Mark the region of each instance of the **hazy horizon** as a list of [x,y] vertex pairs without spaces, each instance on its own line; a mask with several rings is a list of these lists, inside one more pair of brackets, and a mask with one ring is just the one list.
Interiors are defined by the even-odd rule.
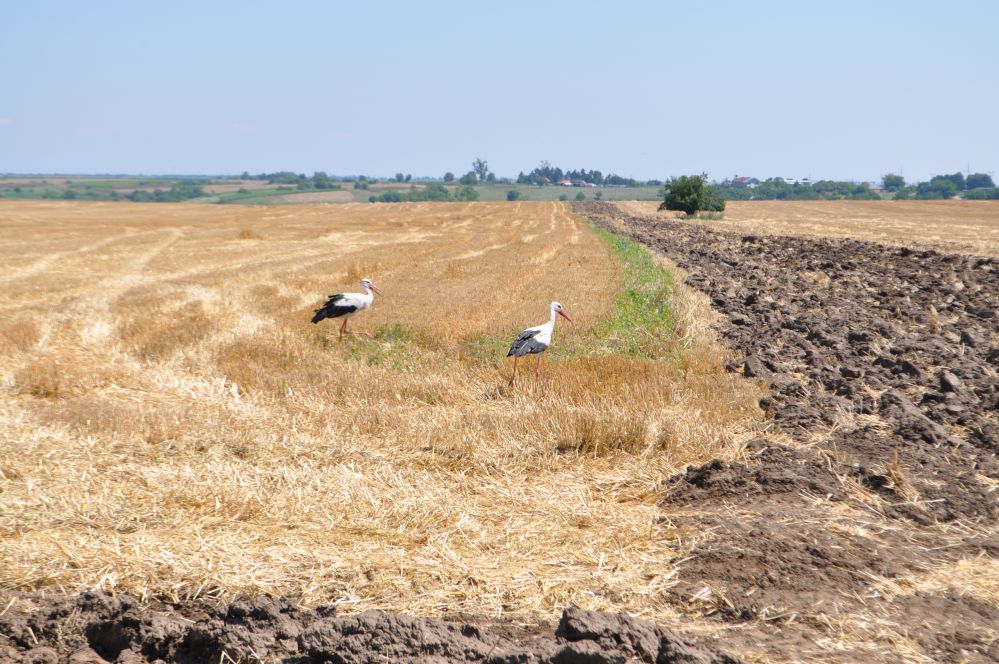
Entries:
[[0,101],[0,172],[60,174],[232,174],[283,171],[389,176],[399,171],[419,177],[465,172],[479,156],[501,177],[514,177],[546,160],[565,169],[594,169],[644,180],[704,172],[717,181],[737,175],[876,181],[885,173],[901,173],[911,182],[955,171],[996,173],[999,150],[999,93],[991,70],[999,59],[999,6],[984,2],[926,3],[840,3],[832,9],[787,2],[713,4],[708,8],[635,1],[608,8],[577,3],[515,3],[458,9],[443,3],[382,3],[376,7],[305,2],[288,9],[253,2],[179,3],[158,7],[108,1],[96,9],[71,2],[43,2],[0,7],[0,57],[10,64]]

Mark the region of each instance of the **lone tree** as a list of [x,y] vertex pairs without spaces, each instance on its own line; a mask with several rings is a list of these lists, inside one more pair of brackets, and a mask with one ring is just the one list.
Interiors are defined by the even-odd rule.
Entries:
[[480,158],[476,158],[473,163],[473,170],[477,176],[479,181],[484,181],[489,173],[488,162]]
[[713,189],[706,184],[706,174],[694,176],[682,176],[678,178],[671,178],[665,183],[663,191],[664,199],[658,210],[683,211],[689,216],[695,214],[699,211],[725,211],[725,201],[716,195]]

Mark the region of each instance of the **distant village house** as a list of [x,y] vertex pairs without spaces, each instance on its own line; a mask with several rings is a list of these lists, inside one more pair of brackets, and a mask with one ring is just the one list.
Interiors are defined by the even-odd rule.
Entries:
[[737,176],[732,181],[732,185],[736,187],[741,187],[754,188],[761,183],[757,178],[746,176]]

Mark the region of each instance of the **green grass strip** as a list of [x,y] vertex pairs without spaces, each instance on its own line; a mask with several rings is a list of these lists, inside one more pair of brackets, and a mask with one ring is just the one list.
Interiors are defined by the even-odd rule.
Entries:
[[676,320],[669,303],[674,283],[672,272],[656,262],[652,255],[639,243],[621,235],[611,233],[590,223],[591,230],[607,243],[622,265],[623,283],[615,298],[610,318],[606,323],[598,327],[590,344],[589,352],[627,355],[652,359],[658,359],[671,355],[675,348]]

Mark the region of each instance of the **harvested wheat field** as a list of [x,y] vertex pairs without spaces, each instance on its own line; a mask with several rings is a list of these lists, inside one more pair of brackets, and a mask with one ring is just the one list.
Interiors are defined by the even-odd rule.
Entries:
[[[723,219],[697,221],[713,228],[738,232],[749,232],[791,236],[809,235],[856,238],[880,242],[933,247],[941,250],[999,257],[999,204],[995,201],[901,201],[885,200],[878,201],[728,201]],[[657,202],[633,201],[619,204],[627,213],[639,216],[656,214]],[[673,216],[673,213],[658,213],[660,217]]]
[[[2,244],[0,462],[0,607],[27,607],[42,594],[96,590],[174,602],[267,595],[293,597],[299,606],[330,605],[345,613],[379,609],[427,616],[459,614],[533,622],[552,620],[567,605],[675,621],[679,612],[666,596],[686,546],[704,534],[670,527],[658,506],[665,481],[691,463],[736,459],[762,418],[759,386],[722,370],[724,358],[706,325],[707,304],[665,280],[635,285],[671,309],[668,333],[654,335],[616,319],[624,274],[614,249],[560,203],[436,204],[251,207],[30,202],[0,204]],[[540,388],[529,379],[511,391],[505,350],[520,329],[543,321],[553,298],[567,306],[577,324],[559,325]],[[337,339],[335,323],[309,324],[309,317],[330,292],[356,291],[363,275],[386,291],[350,328],[374,331],[375,339]]]

